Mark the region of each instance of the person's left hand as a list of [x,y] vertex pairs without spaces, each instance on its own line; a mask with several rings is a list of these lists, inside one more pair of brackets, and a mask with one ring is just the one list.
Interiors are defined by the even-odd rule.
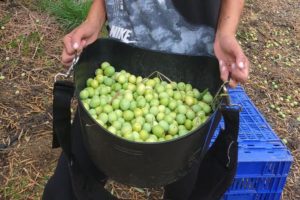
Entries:
[[231,77],[229,84],[231,87],[235,87],[238,83],[243,83],[248,79],[249,73],[249,63],[248,59],[245,55],[235,36],[228,36],[230,35],[222,36],[217,34],[215,40],[214,46],[214,50],[215,54],[219,61],[220,72],[221,78],[224,82],[228,81],[229,73],[231,73]]

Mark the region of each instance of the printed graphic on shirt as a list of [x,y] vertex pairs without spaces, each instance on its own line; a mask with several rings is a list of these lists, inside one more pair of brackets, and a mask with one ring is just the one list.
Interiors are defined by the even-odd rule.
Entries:
[[213,55],[214,28],[206,26],[196,26],[186,22],[182,16],[177,12],[173,5],[171,0],[106,0],[107,13],[109,26],[111,27],[110,36],[119,39],[124,42],[129,43],[133,43],[138,46],[151,49],[183,54],[198,55]]
[[112,25],[109,35],[110,37],[118,39],[124,42],[125,43],[136,43],[136,41],[130,41],[129,38],[131,37],[132,33],[132,31],[131,30],[120,27],[118,27],[114,25]]
[[126,11],[124,12],[123,13],[124,9],[124,1],[122,0],[109,0],[112,1],[113,5],[112,9],[110,15],[114,17],[123,17],[127,14]]

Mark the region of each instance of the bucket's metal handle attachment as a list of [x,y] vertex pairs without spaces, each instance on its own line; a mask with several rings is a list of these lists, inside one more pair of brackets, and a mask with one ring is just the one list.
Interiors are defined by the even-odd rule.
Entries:
[[61,72],[56,74],[54,78],[55,83],[56,82],[58,77],[61,76],[66,77],[64,78],[68,78],[71,74],[71,71],[72,73],[74,67],[77,63],[79,59],[80,56],[79,55],[76,50],[75,55],[75,56],[70,67],[69,68],[66,73],[61,73]]
[[224,98],[225,100],[225,104],[229,106],[230,104],[231,106],[231,101],[230,96],[228,91],[227,86],[229,82],[230,81],[226,81],[226,83],[225,81],[221,88],[222,91],[223,89],[223,94],[218,94],[221,96],[226,98]]
[[225,104],[228,105],[230,104],[230,97],[228,91],[227,86],[229,82],[230,81],[225,81],[227,82],[223,82],[223,83],[220,87],[216,94],[215,95],[211,104],[211,105],[214,111],[215,109],[216,111],[216,106],[218,101],[222,98],[224,97],[225,99]]
[[213,109],[215,109],[216,102],[221,98],[224,97],[224,104],[222,105],[227,106],[231,106],[229,107],[235,106],[239,107],[240,112],[242,110],[242,106],[239,104],[233,104],[231,101],[230,96],[228,90],[229,84],[231,77],[231,73],[229,73],[227,81],[224,82],[219,89],[214,98],[212,102]]
[[[224,104],[222,105],[229,106],[239,106],[241,111],[241,105],[237,104],[232,104],[230,98],[227,87],[228,87],[231,77],[231,73],[229,73],[227,81],[223,82],[216,94],[211,104],[210,104],[214,111],[216,108],[217,102],[222,98],[224,97]],[[162,81],[166,81],[170,83],[174,82],[173,81],[165,75],[162,73],[158,71],[155,71],[153,72],[142,81],[146,82],[149,79],[153,77],[157,77]],[[205,90],[204,93],[206,92]]]
[[229,87],[229,83],[231,79],[231,72],[229,72],[227,80],[224,85],[223,87],[223,91],[225,95],[226,94],[225,99],[225,103],[228,107],[229,106],[231,105],[231,101],[229,93],[227,88]]

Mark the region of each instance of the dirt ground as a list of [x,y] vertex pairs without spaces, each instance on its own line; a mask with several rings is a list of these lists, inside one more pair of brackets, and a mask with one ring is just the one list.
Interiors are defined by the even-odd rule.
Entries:
[[[53,172],[60,150],[51,148],[52,118],[52,89],[54,74],[65,70],[59,62],[62,45],[61,40],[64,33],[55,20],[46,13],[39,12],[31,1],[0,1],[0,186],[0,199],[39,199],[46,182]],[[293,154],[294,162],[283,195],[282,199],[295,200],[300,199],[300,88],[300,4],[299,0],[268,0],[264,1],[248,0],[246,5],[237,36],[251,62],[251,70],[250,79],[244,86],[248,94],[275,131],[286,144]],[[109,181],[107,188],[123,199],[159,199],[161,195],[161,190],[131,188]]]

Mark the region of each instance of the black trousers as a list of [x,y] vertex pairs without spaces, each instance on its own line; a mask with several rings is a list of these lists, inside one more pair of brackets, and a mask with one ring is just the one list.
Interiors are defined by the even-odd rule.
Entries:
[[[62,154],[59,159],[58,164],[53,176],[49,180],[46,185],[43,196],[43,200],[79,200],[77,195],[84,196],[83,193],[87,195],[81,199],[92,199],[91,189],[87,187],[89,187],[90,181],[86,180],[86,178],[77,178],[77,184],[84,185],[85,189],[81,195],[75,193],[79,193],[81,189],[79,185],[74,186],[74,180],[71,178],[74,176],[75,170],[70,168],[69,164],[64,154]],[[174,200],[176,199],[181,200],[188,199],[192,191],[195,179],[191,172],[190,175],[179,181],[173,184],[171,184],[165,187],[165,195],[164,199],[170,199]],[[98,182],[97,192],[106,200],[112,199],[116,199],[107,191],[103,188],[105,183],[103,180],[102,184]],[[85,173],[79,171],[76,173]],[[68,171],[72,169],[72,172]],[[73,173],[72,175],[69,173]],[[93,187],[96,189],[94,185]]]

